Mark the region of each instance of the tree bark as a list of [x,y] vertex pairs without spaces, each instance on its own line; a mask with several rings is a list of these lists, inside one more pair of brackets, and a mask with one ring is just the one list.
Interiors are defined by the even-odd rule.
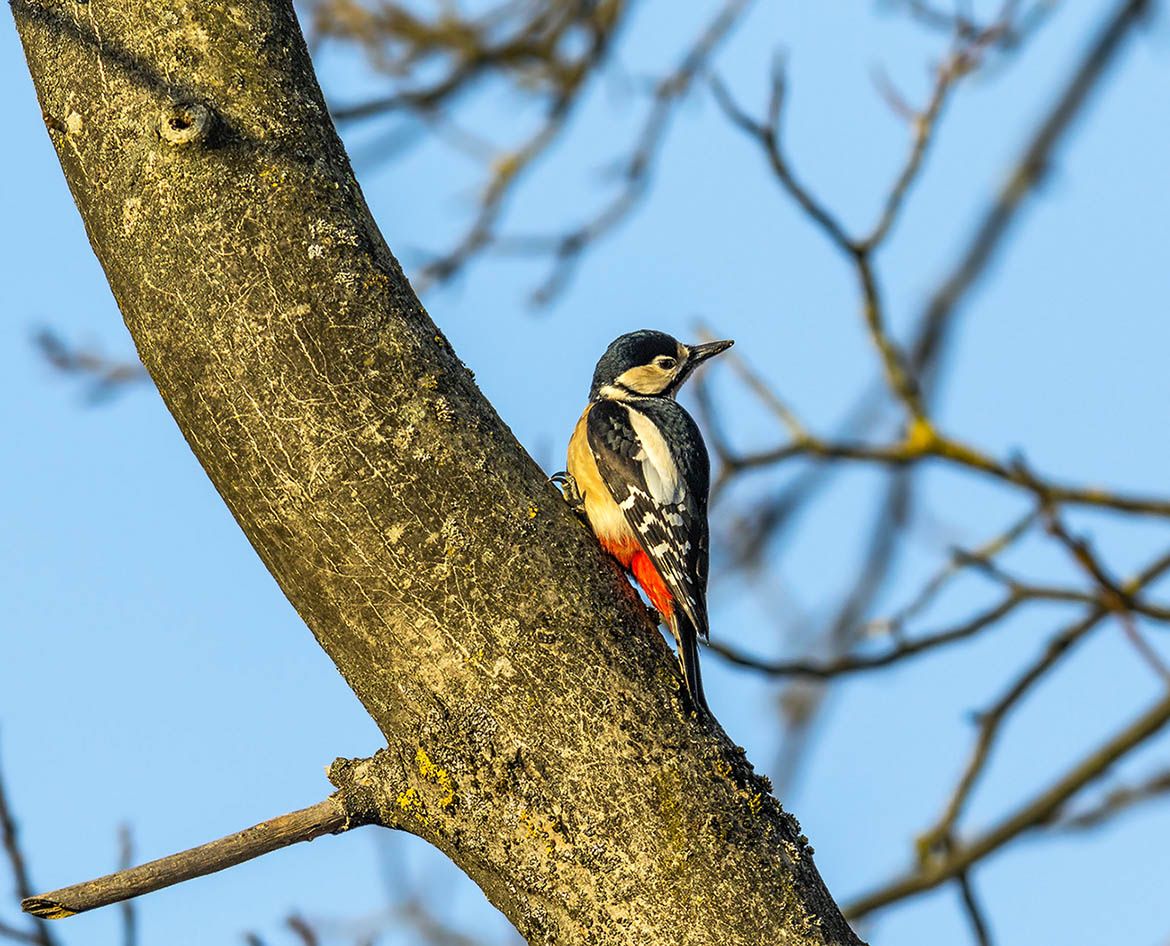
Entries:
[[631,590],[500,420],[417,300],[371,218],[329,118],[290,4],[282,0],[170,3],[163,0],[13,0],[12,6],[47,126],[90,238],[145,364],[187,441],[264,562],[384,734],[389,745],[372,762],[335,764],[332,775],[344,792],[367,790],[378,822],[416,833],[449,854],[532,944],[857,943],[823,885],[799,828],[723,732],[684,715],[672,657]]

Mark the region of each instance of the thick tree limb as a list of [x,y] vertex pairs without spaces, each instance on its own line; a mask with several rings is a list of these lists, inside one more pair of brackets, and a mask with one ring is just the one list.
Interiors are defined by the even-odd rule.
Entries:
[[857,942],[822,883],[799,827],[719,728],[685,715],[673,658],[634,594],[500,420],[418,302],[370,216],[320,94],[288,0],[170,3],[160,0],[14,0],[12,6],[51,138],[87,228],[143,361],[188,442],[254,547],[388,740],[377,767],[361,776],[387,814],[452,857],[530,942],[564,945],[728,943],[853,944]]

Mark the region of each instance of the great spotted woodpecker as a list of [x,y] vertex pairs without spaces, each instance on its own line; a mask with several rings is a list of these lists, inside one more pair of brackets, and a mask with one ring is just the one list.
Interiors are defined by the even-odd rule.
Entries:
[[693,705],[701,714],[710,714],[703,692],[698,657],[698,637],[707,638],[708,521],[709,456],[693,418],[673,399],[677,390],[699,364],[734,344],[728,340],[688,346],[662,332],[643,330],[621,336],[610,345],[595,368],[588,404],[575,427],[568,446],[566,497],[583,507],[585,517],[603,548],[632,573],[670,628],[678,646],[681,669]]

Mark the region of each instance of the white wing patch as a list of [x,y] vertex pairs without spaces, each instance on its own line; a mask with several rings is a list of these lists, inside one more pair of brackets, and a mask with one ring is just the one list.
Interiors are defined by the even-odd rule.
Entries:
[[670,449],[656,425],[647,417],[626,404],[632,428],[641,446],[640,453],[633,458],[641,462],[643,476],[653,498],[660,504],[669,505],[681,503],[686,495],[684,480],[672,457]]

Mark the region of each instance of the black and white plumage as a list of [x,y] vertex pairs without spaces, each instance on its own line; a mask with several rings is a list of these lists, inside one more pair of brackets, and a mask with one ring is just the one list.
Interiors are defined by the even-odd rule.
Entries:
[[590,525],[603,547],[633,574],[670,627],[678,645],[681,667],[694,708],[709,714],[701,683],[697,640],[708,636],[706,589],[708,573],[708,523],[709,459],[695,420],[673,399],[677,390],[699,363],[731,346],[730,340],[688,347],[662,332],[644,331],[624,335],[611,344],[597,365],[588,403],[569,443],[568,471]]

